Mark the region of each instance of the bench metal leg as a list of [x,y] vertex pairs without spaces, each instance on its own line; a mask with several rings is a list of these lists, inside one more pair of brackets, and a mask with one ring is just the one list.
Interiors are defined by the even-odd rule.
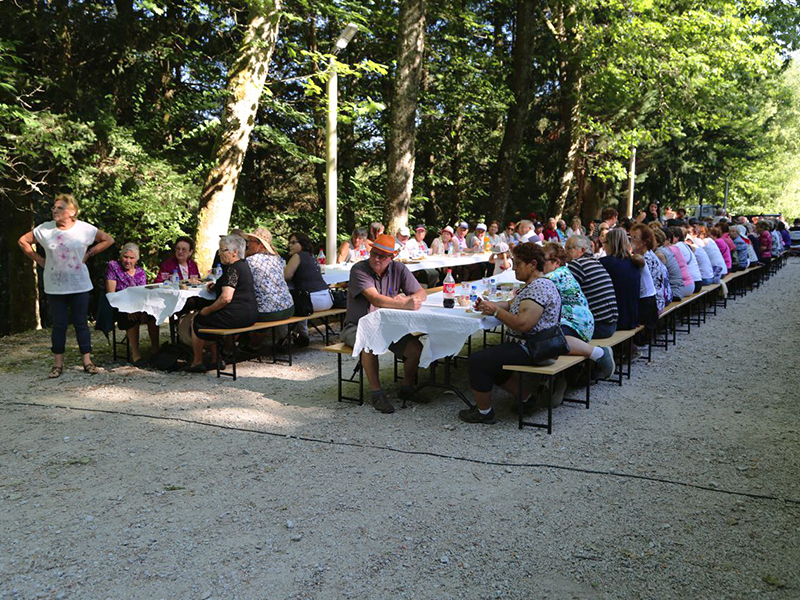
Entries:
[[[340,402],[346,401],[356,403],[363,405],[364,401],[363,376],[363,368],[359,359],[350,378],[344,378],[342,373],[343,369],[342,354],[337,354],[337,376],[338,396],[337,401]],[[356,383],[355,377],[357,371],[359,376],[358,380],[359,394],[358,398],[343,395],[343,383]]]

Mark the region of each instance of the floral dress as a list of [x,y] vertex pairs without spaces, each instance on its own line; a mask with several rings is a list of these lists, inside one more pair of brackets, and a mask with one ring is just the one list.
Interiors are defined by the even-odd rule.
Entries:
[[569,327],[577,333],[581,339],[588,342],[594,333],[594,319],[585,296],[578,283],[567,266],[562,266],[544,276],[555,284],[561,297],[561,325]]
[[264,253],[248,256],[246,260],[252,273],[255,297],[259,313],[266,314],[285,310],[293,305],[293,299],[284,278],[284,272],[285,262],[280,256]]
[[658,312],[661,313],[666,305],[672,300],[672,291],[669,278],[669,273],[667,268],[660,260],[653,250],[648,250],[644,255],[645,261],[650,271],[656,292],[655,296]]

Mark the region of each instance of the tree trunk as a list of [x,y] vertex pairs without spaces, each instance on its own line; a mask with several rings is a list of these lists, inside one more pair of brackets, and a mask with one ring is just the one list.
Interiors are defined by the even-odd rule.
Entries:
[[561,119],[564,130],[563,150],[556,194],[550,204],[548,215],[560,220],[573,185],[574,177],[578,164],[581,142],[580,130],[582,111],[582,76],[579,72],[579,68],[571,62],[565,68],[565,77],[562,78]]
[[555,22],[546,19],[547,26],[553,35],[558,45],[559,64],[560,112],[561,127],[564,132],[560,145],[561,150],[560,167],[557,176],[555,191],[549,204],[549,216],[560,219],[573,186],[574,177],[578,164],[578,159],[581,142],[580,128],[582,116],[582,77],[580,52],[582,41],[576,22],[577,14],[575,4],[569,3],[565,5],[561,3],[555,15]]
[[214,164],[206,180],[201,197],[196,246],[196,259],[202,270],[208,269],[218,245],[219,235],[227,232],[238,180],[254,124],[272,53],[277,39],[281,6],[281,0],[267,0],[251,4],[252,15],[239,51],[237,60],[231,69],[227,92],[228,98],[223,112],[220,132],[214,150]]
[[416,116],[423,61],[426,5],[426,0],[402,0],[400,7],[399,52],[390,117],[389,146],[387,165],[386,212],[387,222],[386,233],[395,234],[398,228],[407,224],[409,207],[412,194],[415,158]]
[[535,45],[534,27],[535,23],[535,2],[531,0],[519,0],[517,4],[516,30],[512,52],[512,80],[511,84],[514,100],[508,110],[504,134],[496,162],[493,168],[490,187],[490,203],[489,220],[503,221],[507,207],[516,172],[517,161],[523,138],[531,101],[532,68]]
[[38,288],[38,277],[35,263],[21,252],[16,243],[19,237],[32,230],[34,225],[32,203],[29,199],[15,204],[6,199],[2,203],[2,209],[7,218],[5,226],[5,236],[8,258],[8,271],[9,333],[15,333],[41,327]]

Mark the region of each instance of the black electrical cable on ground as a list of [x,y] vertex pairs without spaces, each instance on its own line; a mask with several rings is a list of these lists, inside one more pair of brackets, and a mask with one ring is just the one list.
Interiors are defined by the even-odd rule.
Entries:
[[263,435],[274,437],[335,446],[380,450],[407,455],[425,456],[481,465],[523,468],[539,468],[616,477],[627,479],[634,479],[685,487],[729,495],[741,496],[755,499],[780,501],[800,506],[800,499],[782,498],[776,496],[731,490],[663,478],[610,471],[543,463],[514,463],[482,460],[427,451],[405,450],[382,445],[345,442],[293,435],[194,420],[178,417],[162,416],[105,409],[77,407],[29,402],[21,402],[11,401],[3,404],[11,405],[72,410],[177,422],[226,430]]

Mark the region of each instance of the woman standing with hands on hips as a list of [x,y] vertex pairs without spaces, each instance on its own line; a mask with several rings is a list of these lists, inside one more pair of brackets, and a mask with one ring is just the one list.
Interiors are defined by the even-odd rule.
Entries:
[[[105,250],[114,243],[113,238],[92,225],[77,219],[80,208],[74,197],[69,194],[60,194],[55,197],[52,209],[53,220],[42,224],[20,238],[18,244],[25,255],[35,261],[44,271],[44,290],[48,297],[53,322],[52,341],[52,352],[54,356],[54,365],[49,375],[50,378],[59,378],[63,371],[63,357],[70,314],[82,356],[84,372],[95,375],[100,371],[91,361],[91,335],[87,322],[89,294],[93,287],[86,263],[91,257]],[[44,258],[33,250],[33,243],[46,251]]]

